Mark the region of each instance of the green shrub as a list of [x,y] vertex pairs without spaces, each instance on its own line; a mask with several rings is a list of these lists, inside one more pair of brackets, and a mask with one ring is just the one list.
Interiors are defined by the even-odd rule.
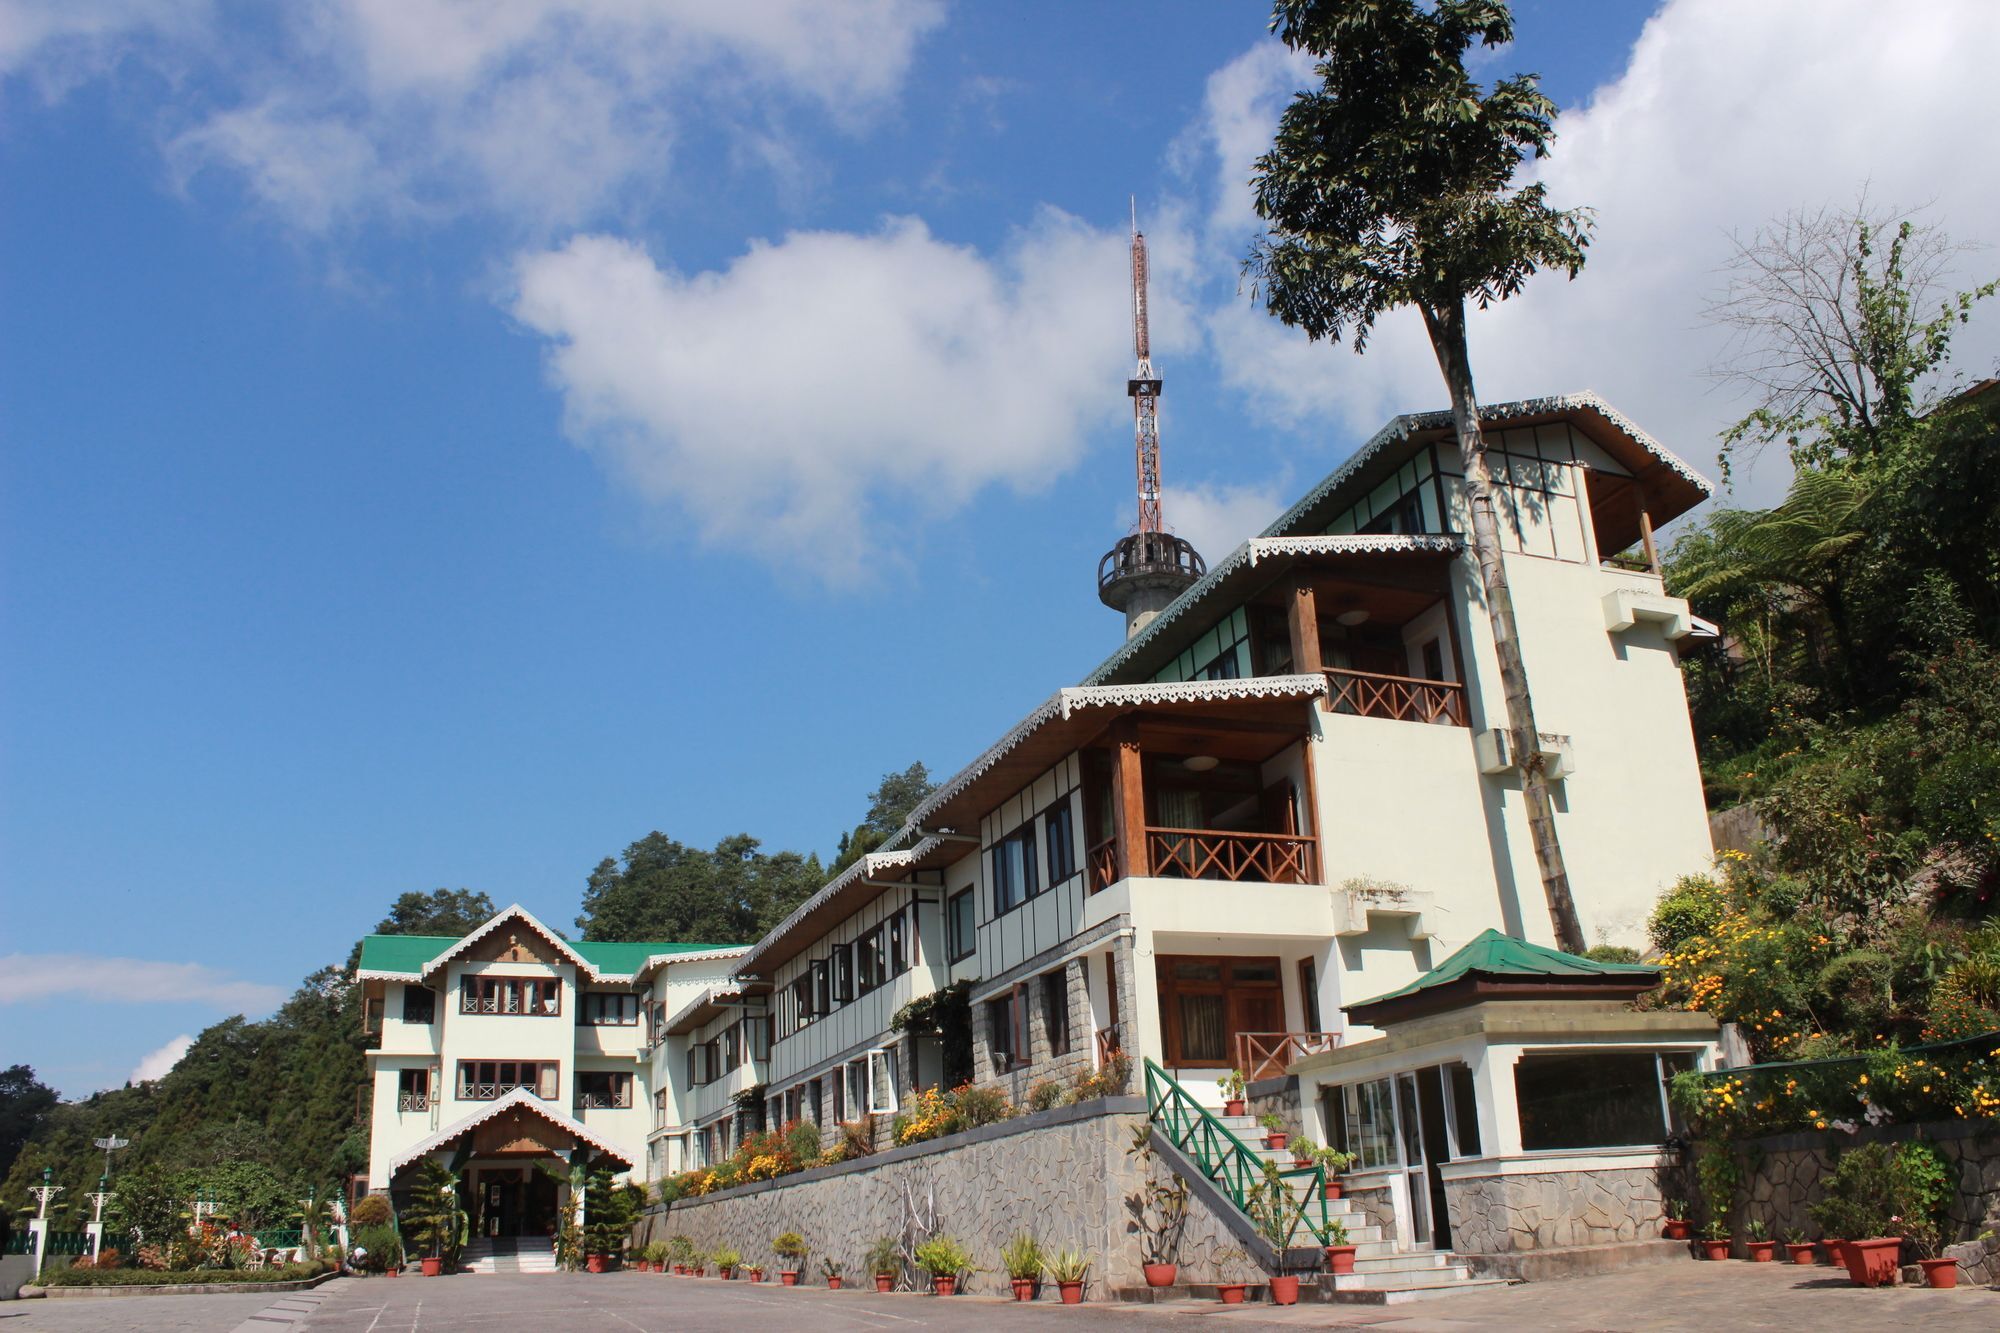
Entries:
[[1065,1104],[1067,1090],[1062,1083],[1052,1080],[1045,1080],[1035,1084],[1030,1090],[1027,1101],[1027,1109],[1032,1112],[1045,1111]]
[[124,1268],[72,1267],[46,1272],[39,1281],[44,1286],[92,1286],[191,1285],[217,1283],[254,1284],[306,1280],[328,1271],[328,1265],[310,1261],[287,1266],[256,1269],[199,1269],[174,1272]]
[[366,1255],[360,1266],[371,1272],[384,1272],[393,1267],[400,1267],[403,1261],[402,1245],[397,1233],[386,1224],[362,1226],[352,1232],[352,1241],[355,1246],[366,1250]]

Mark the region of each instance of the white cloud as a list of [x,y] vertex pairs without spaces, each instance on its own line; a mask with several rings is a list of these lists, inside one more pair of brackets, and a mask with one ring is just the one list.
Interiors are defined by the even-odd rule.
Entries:
[[[803,232],[755,246],[723,270],[686,275],[664,267],[630,241],[591,235],[518,260],[514,317],[549,341],[548,367],[565,400],[569,433],[650,498],[680,508],[710,542],[751,548],[778,566],[832,582],[854,581],[897,540],[897,524],[949,512],[989,484],[1030,491],[1047,484],[1078,457],[1088,430],[1110,426],[1130,413],[1118,389],[1130,359],[1125,238],[1046,209],[994,258],[938,240],[915,218],[890,219],[875,233]],[[1162,233],[1169,257],[1180,243]]]
[[13,74],[35,63],[44,79],[57,87],[109,67],[123,44],[141,36],[152,39],[185,36],[206,27],[213,7],[205,0],[0,0],[0,75]]
[[1202,115],[1173,143],[1171,157],[1184,176],[1195,176],[1205,160],[1214,170],[1209,226],[1215,240],[1231,246],[1259,229],[1248,184],[1256,159],[1270,148],[1280,115],[1294,93],[1312,82],[1312,58],[1268,37],[1210,75],[1205,85]]
[[259,1014],[274,1008],[288,994],[283,987],[237,979],[204,965],[79,954],[16,954],[0,957],[0,1004],[23,1003],[66,997],[83,1000],[152,1003],[186,1002],[204,1004],[220,1010]]
[[[1988,53],[2000,46],[2000,6],[1973,0],[1906,6],[1803,0],[1747,6],[1720,0],[1672,0],[1646,25],[1622,74],[1560,120],[1553,158],[1539,168],[1556,204],[1597,209],[1597,237],[1578,281],[1542,274],[1521,296],[1472,319],[1473,360],[1482,399],[1493,401],[1586,388],[1598,389],[1685,458],[1712,470],[1717,432],[1743,410],[1703,379],[1726,339],[1701,319],[1734,231],[1747,233],[1792,208],[1851,205],[1865,183],[1873,201],[1909,206],[1935,200],[1931,216],[1960,239],[2000,244],[2000,174],[1977,166],[1991,157],[1990,126],[2000,122],[2000,83],[1990,76]],[[1222,370],[1259,414],[1283,422],[1329,418],[1360,432],[1398,412],[1443,406],[1442,382],[1414,311],[1385,315],[1365,359],[1333,346],[1312,347],[1242,300],[1215,311],[1208,331]],[[1983,373],[2000,349],[2000,317],[1988,310],[1960,340],[1960,366]],[[1763,499],[1783,485],[1783,466],[1763,468],[1752,498]],[[1533,65],[1533,52],[1518,49],[1498,74]],[[1994,261],[1976,255],[1965,281],[1988,277]]]
[[141,1059],[130,1075],[128,1080],[131,1084],[162,1079],[179,1061],[193,1044],[193,1037],[186,1033],[173,1038]]
[[1169,484],[1162,491],[1162,507],[1168,525],[1174,532],[1192,542],[1207,563],[1212,566],[1264,528],[1284,510],[1287,500],[1276,483],[1180,487]]

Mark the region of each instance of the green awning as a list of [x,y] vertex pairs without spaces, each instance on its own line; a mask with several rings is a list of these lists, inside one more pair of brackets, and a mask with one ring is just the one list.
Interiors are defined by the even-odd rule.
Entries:
[[1469,991],[1477,982],[1512,983],[1538,989],[1574,988],[1579,995],[1601,992],[1628,994],[1648,989],[1658,981],[1659,969],[1646,965],[1601,962],[1535,944],[1488,929],[1408,985],[1374,998],[1343,1006],[1343,1011],[1365,1023],[1358,1011],[1409,1010],[1417,1006],[1403,1004],[1449,988],[1454,992]]

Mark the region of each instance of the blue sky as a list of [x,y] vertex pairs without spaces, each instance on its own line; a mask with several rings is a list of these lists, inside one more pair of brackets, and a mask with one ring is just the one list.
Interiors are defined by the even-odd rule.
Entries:
[[[25,1059],[72,1096],[122,1081],[178,1038],[238,1009],[258,1013],[348,946],[402,890],[470,886],[567,926],[590,866],[653,828],[698,844],[744,829],[775,846],[827,852],[881,774],[918,758],[947,773],[1116,645],[1119,619],[1094,600],[1094,561],[1132,519],[1124,239],[1129,195],[1154,245],[1169,521],[1218,558],[1393,413],[1437,405],[1437,376],[1412,319],[1390,319],[1368,357],[1302,343],[1240,297],[1235,270],[1251,225],[1243,179],[1301,69],[1268,40],[1259,4],[793,3],[717,7],[565,0],[258,5],[217,0],[0,0],[0,1064]],[[1924,201],[1956,235],[1993,243],[1999,188],[1968,170],[2000,108],[1978,56],[2000,36],[1990,5],[1890,7],[1523,0],[1516,43],[1489,67],[1538,70],[1566,113],[1548,179],[1558,202],[1596,205],[1600,239],[1581,281],[1551,281],[1475,324],[1475,359],[1488,399],[1596,387],[1700,466],[1735,405],[1701,374],[1721,348],[1698,314],[1729,237],[1796,205]],[[1968,364],[1990,365],[1996,338],[1982,325],[1965,342]]]

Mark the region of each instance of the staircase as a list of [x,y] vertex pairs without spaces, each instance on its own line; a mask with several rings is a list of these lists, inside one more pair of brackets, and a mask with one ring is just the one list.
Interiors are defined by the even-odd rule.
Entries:
[[552,1245],[546,1239],[502,1237],[477,1237],[470,1242],[462,1253],[460,1264],[462,1270],[469,1273],[550,1274],[557,1272]]
[[[1264,1135],[1252,1116],[1226,1116],[1199,1104],[1152,1060],[1145,1067],[1149,1115],[1157,1136],[1164,1137],[1197,1172],[1209,1179],[1249,1222],[1248,1188],[1264,1179],[1264,1163],[1275,1163],[1300,1215],[1300,1228],[1293,1245],[1326,1245],[1337,1224],[1356,1248],[1354,1272],[1340,1275],[1321,1273],[1317,1278],[1317,1296],[1321,1301],[1366,1304],[1395,1304],[1508,1285],[1507,1280],[1474,1278],[1469,1267],[1449,1251],[1425,1249],[1403,1251],[1352,1200],[1325,1198],[1325,1169],[1293,1167],[1289,1150],[1274,1151],[1264,1147]],[[1312,1279],[1301,1283],[1301,1299],[1311,1299]]]

